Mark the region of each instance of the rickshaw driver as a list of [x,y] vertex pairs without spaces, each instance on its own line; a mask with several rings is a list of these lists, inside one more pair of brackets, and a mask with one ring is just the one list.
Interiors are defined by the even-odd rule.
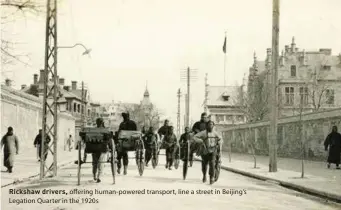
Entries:
[[161,141],[162,141],[164,137],[168,132],[169,128],[169,120],[166,119],[164,122],[164,125],[161,127],[160,128],[158,131],[159,137],[160,135]]
[[[137,127],[135,122],[132,120],[130,120],[130,116],[128,112],[126,113],[122,113],[123,120],[124,121],[120,123],[118,132],[118,136],[121,130],[130,131],[137,131]],[[121,168],[121,159],[123,159],[124,173],[125,176],[127,173],[127,169],[129,161],[128,158],[128,152],[120,148],[118,150],[117,161],[118,159],[117,168],[117,173],[120,174]]]
[[164,138],[164,139],[163,143],[165,144],[166,152],[166,163],[165,167],[169,169],[170,170],[172,170],[172,167],[175,156],[175,153],[177,149],[179,146],[178,144],[176,135],[174,133],[174,128],[173,126],[169,126],[169,130]]
[[[93,178],[97,183],[101,182],[100,177],[102,175],[104,160],[106,156],[106,153],[100,152],[95,152],[97,153],[92,153],[92,164]],[[104,123],[102,118],[97,118],[96,121],[97,128],[104,128]],[[112,149],[112,146],[111,141],[108,141],[109,150],[110,149]],[[97,170],[98,171],[98,175],[97,172]],[[110,138],[112,138],[111,136]],[[96,175],[97,174],[97,177]]]
[[[182,156],[185,154],[185,150],[187,146],[186,145],[190,139],[190,131],[189,127],[185,127],[185,133],[183,133],[180,137],[179,144],[180,142],[181,148],[181,159],[184,160],[185,160],[184,158],[188,159],[187,158],[187,157]],[[193,161],[193,152],[191,157],[190,153],[189,156],[189,161]]]
[[157,136],[158,135],[154,132],[154,128],[151,126],[144,137],[144,141],[146,152],[146,157],[145,155],[146,160],[146,164],[145,162],[146,167],[148,167],[148,164],[152,157],[153,147],[157,146],[153,143],[158,141]]
[[207,166],[209,165],[210,184],[214,183],[215,168],[217,155],[220,155],[220,147],[222,143],[222,142],[221,138],[219,134],[213,130],[214,126],[214,122],[209,120],[206,130],[198,133],[193,137],[193,141],[197,144],[199,149],[201,150],[197,151],[197,155],[201,155],[202,161],[202,166],[203,180],[204,184],[206,182]]
[[[194,124],[192,130],[193,133],[196,134],[202,131],[206,130],[209,119],[206,112],[205,112],[201,114],[201,119]],[[190,158],[190,162],[189,166],[192,167],[193,163],[193,156],[194,150],[197,150],[197,148],[191,148],[189,156]]]

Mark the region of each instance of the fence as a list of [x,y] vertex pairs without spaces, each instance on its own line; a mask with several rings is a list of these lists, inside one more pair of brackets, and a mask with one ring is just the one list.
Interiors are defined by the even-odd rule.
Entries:
[[[341,119],[341,108],[330,110],[304,114],[301,117],[301,121],[299,116],[295,116],[280,118],[278,122],[277,151],[279,157],[301,158],[303,154],[307,160],[325,160],[327,154],[324,148],[324,140],[331,130],[332,125],[340,127]],[[263,121],[254,123],[242,124],[219,129],[222,133],[224,140],[223,149],[234,152],[245,153],[253,153],[257,155],[268,155],[269,151],[269,121]]]

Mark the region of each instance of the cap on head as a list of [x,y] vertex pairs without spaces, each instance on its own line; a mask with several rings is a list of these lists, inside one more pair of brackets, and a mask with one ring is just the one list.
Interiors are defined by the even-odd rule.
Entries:
[[201,114],[201,117],[203,117],[207,116],[207,113],[205,112]]
[[13,129],[12,127],[8,127],[8,130],[9,132],[14,130]]

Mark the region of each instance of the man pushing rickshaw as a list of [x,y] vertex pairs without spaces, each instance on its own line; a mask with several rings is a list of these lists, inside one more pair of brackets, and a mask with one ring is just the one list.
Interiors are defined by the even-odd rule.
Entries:
[[[127,173],[127,169],[129,161],[128,158],[128,151],[120,145],[119,147],[118,145],[117,151],[118,155],[117,156],[117,172],[119,175],[121,171],[122,161],[121,161],[123,158],[124,174],[125,176]],[[119,126],[119,129],[117,133],[116,141],[118,141],[118,136],[119,136],[121,131],[137,131],[137,127],[135,122],[131,120],[130,121],[130,117],[129,113],[122,113],[123,121]]]
[[196,153],[197,156],[201,156],[202,162],[202,170],[203,176],[202,181],[205,183],[207,180],[206,176],[208,165],[209,167],[210,184],[213,184],[218,178],[220,171],[221,158],[221,154],[222,140],[219,134],[213,130],[214,126],[215,125],[213,121],[208,121],[207,126],[205,130],[198,133],[193,136],[193,140],[191,140],[191,146],[197,148]]

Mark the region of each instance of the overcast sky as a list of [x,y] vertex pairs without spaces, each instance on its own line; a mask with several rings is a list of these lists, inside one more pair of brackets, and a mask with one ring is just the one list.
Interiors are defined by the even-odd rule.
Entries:
[[[254,50],[260,60],[265,58],[266,48],[271,47],[272,0],[129,0],[60,0],[58,12],[58,45],[72,45],[79,42],[92,49],[91,59],[82,55],[83,48],[60,49],[58,56],[58,69],[60,77],[66,78],[66,82],[70,84],[72,80],[84,80],[90,89],[94,101],[107,102],[114,100],[130,102],[139,102],[142,98],[147,80],[151,99],[175,124],[177,108],[176,91],[180,87],[185,91],[185,83],[180,81],[180,72],[188,66],[197,70],[197,79],[192,85],[192,118],[198,119],[200,114],[204,97],[204,75],[208,72],[209,84],[214,85],[223,85],[224,57],[222,50],[225,30],[227,33],[227,60],[226,69],[228,85],[241,84],[244,75],[252,63]],[[285,44],[290,44],[292,36],[295,36],[297,45],[301,49],[332,48],[334,54],[341,52],[341,0],[281,0],[280,32],[280,45],[282,50]],[[35,73],[44,66],[45,14],[38,16],[28,14],[24,16],[19,13],[20,19],[15,22],[4,25],[6,32],[3,37],[21,43],[16,46],[17,52],[30,53],[29,67],[19,64],[6,66],[7,76],[13,79],[18,88],[23,84],[31,84]]]

